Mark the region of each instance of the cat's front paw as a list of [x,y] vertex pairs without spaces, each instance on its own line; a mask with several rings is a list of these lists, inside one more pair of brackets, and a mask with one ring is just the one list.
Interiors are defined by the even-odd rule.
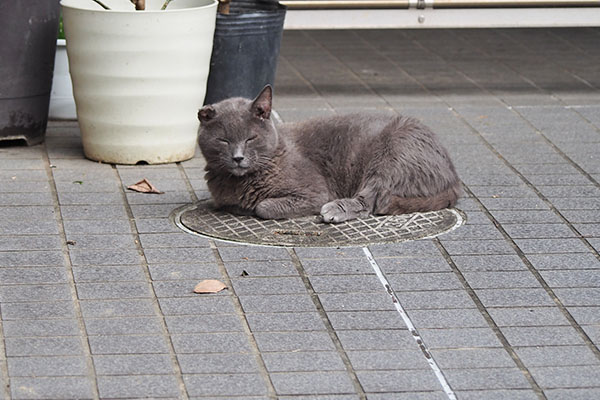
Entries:
[[323,205],[320,212],[323,222],[328,223],[338,223],[357,218],[367,213],[356,199],[338,199]]

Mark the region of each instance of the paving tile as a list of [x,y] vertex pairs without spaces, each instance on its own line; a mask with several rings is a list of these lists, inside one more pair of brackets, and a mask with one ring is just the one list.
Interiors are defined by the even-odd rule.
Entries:
[[458,269],[463,272],[476,271],[518,271],[526,270],[526,267],[522,260],[516,255],[488,255],[466,256],[455,256],[451,256]]
[[408,314],[414,325],[418,328],[447,328],[470,327],[485,327],[489,326],[478,309],[438,309],[436,310],[421,310],[409,311]]
[[479,298],[485,307],[517,307],[540,306],[552,306],[555,304],[543,288],[526,288],[524,289],[481,289],[475,290],[476,294]]
[[191,353],[223,353],[228,352],[234,349],[237,351],[250,352],[250,347],[247,338],[243,333],[235,332],[223,332],[221,333],[209,333],[187,334],[176,334],[171,336],[171,340],[175,349],[176,353],[180,354]]
[[226,374],[249,373],[257,373],[259,372],[256,360],[252,354],[232,353],[222,353],[220,354],[179,354],[177,358],[183,374]]
[[533,377],[542,388],[560,388],[597,387],[600,376],[600,366],[586,366],[584,369],[579,366],[542,367],[537,367],[529,369]]
[[58,235],[38,235],[16,236],[12,235],[10,236],[0,236],[0,251],[12,251],[19,250],[17,251],[36,250],[60,250],[62,247],[62,241]]
[[357,371],[356,373],[361,384],[366,392],[426,391],[431,391],[439,389],[439,383],[434,374],[431,370],[405,370],[403,371]]
[[79,326],[77,320],[73,319],[23,319],[19,320],[12,320],[4,321],[3,324],[4,337],[41,337],[64,336],[78,336],[80,332]]
[[108,205],[105,204],[101,205],[66,205],[61,207],[61,215],[64,220],[83,219],[105,219],[109,220],[116,219],[126,219],[128,216],[125,207],[122,205]]
[[373,273],[372,267],[364,257],[363,259],[302,259],[302,265],[307,275],[329,275],[362,274],[369,274]]
[[69,337],[66,336],[62,337],[32,338],[5,338],[5,348],[7,357],[20,356],[58,356],[79,355],[84,354],[80,337]]
[[20,285],[0,286],[0,303],[19,302],[45,302],[52,301],[71,300],[71,293],[68,284],[56,284],[52,285],[46,284],[44,285]]
[[185,280],[194,279],[200,281],[206,279],[222,279],[222,276],[217,264],[209,262],[210,263],[178,264],[151,264],[147,266],[153,281],[178,280]]
[[168,218],[144,218],[142,219],[136,219],[136,226],[137,230],[140,234],[147,233],[179,233],[182,231]]
[[565,306],[595,306],[600,305],[600,288],[565,288],[561,289],[554,289],[554,292],[561,301]]
[[23,223],[33,221],[51,221],[56,223],[54,207],[52,206],[23,206],[19,207],[7,206],[0,206],[0,220],[7,222],[9,221],[13,223],[16,222]]
[[536,211],[529,210],[525,211],[508,211],[500,210],[491,212],[497,221],[502,224],[523,224],[558,223],[562,223],[562,220],[554,212],[542,210]]
[[511,245],[506,240],[484,240],[462,241],[450,241],[442,240],[442,244],[451,256],[460,255],[476,255],[505,254],[509,255],[515,252]]
[[[134,218],[138,219],[149,218],[168,218],[174,210],[186,204],[184,203],[174,203],[170,204],[134,204],[130,205],[131,210],[133,214]],[[183,191],[187,190],[187,187],[182,184],[176,186],[176,190]],[[163,190],[169,190],[165,186]]]
[[570,326],[545,326],[541,327],[502,327],[501,330],[511,346],[542,346],[565,345],[577,345],[584,344],[584,341],[574,328]]
[[167,316],[165,319],[169,332],[173,334],[182,333],[222,332],[229,332],[242,331],[242,325],[238,316],[234,314],[203,314],[205,315],[181,316]]
[[204,374],[200,375],[183,375],[185,386],[189,395],[202,397],[209,396],[242,396],[246,397],[250,396],[267,394],[267,388],[262,378],[259,374],[237,374],[233,375],[221,374]]
[[282,395],[289,394],[323,394],[350,393],[354,391],[354,387],[350,378],[346,372],[326,371],[320,371],[318,372],[272,372],[270,376],[277,393]]
[[462,274],[473,289],[484,289],[488,288],[492,289],[509,288],[538,288],[542,286],[540,284],[530,271],[503,271],[499,272],[466,272]]
[[153,249],[144,249],[144,253],[147,261],[150,264],[169,263],[167,264],[178,263],[187,263],[210,262],[215,262],[213,251],[208,248],[173,248],[157,249],[151,248]]
[[104,300],[81,300],[79,302],[82,314],[84,318],[101,318],[114,317],[137,316],[151,316],[155,314],[154,310],[153,301],[148,298],[146,299],[126,299]]
[[169,350],[164,337],[159,335],[135,335],[131,336],[119,335],[104,335],[100,336],[89,336],[88,339],[91,351],[93,355],[102,354],[147,354],[168,353]]
[[242,278],[233,278],[233,284],[236,294],[240,295],[265,294],[282,294],[305,293],[306,289],[302,280],[298,277],[278,277],[272,278],[268,277],[264,278],[256,278],[242,277]]
[[435,360],[444,372],[448,369],[461,369],[465,368],[469,369],[482,368],[508,368],[515,367],[515,363],[505,349],[499,348],[460,348],[458,349],[432,349],[431,352]]
[[482,399],[491,400],[502,400],[506,399],[517,400],[534,400],[539,398],[537,394],[533,390],[519,389],[511,389],[507,390],[475,390],[463,391],[459,390],[454,392],[460,399],[473,400],[478,400]]
[[277,372],[308,371],[345,371],[345,367],[338,353],[329,351],[321,351],[317,352],[311,351],[305,352],[273,352],[263,353],[262,357],[265,363],[267,369],[270,373]]
[[571,238],[575,237],[575,233],[565,224],[503,224],[503,229],[514,239],[545,238]]
[[456,390],[481,389],[497,389],[520,388],[529,388],[530,384],[520,370],[516,368],[496,368],[492,369],[450,369],[445,371],[449,384]]
[[29,319],[34,320],[44,318],[75,318],[75,311],[72,301],[67,301],[42,302],[20,303],[2,303],[2,308],[1,313],[3,321],[14,320],[25,320]]
[[88,250],[109,249],[113,250],[118,249],[119,253],[123,249],[136,250],[136,240],[134,236],[130,234],[102,235],[67,234],[67,239],[76,243],[70,245],[70,250],[84,249]]
[[348,357],[355,370],[397,370],[420,369],[428,369],[430,367],[421,351],[415,347],[414,349],[398,350],[369,350],[351,351],[347,352]]
[[395,307],[390,296],[387,292],[381,291],[382,292],[364,293],[323,293],[319,294],[319,299],[325,311],[357,311],[380,310],[395,310]]
[[376,259],[386,257],[399,257],[411,255],[426,256],[439,256],[440,252],[432,240],[421,240],[417,241],[413,241],[393,244],[385,245],[372,245],[368,247]]
[[[99,219],[101,220],[67,220],[63,221],[65,231],[68,237],[78,234],[130,234],[132,231],[129,221],[125,220],[117,220],[113,219],[109,220]],[[138,227],[139,230],[139,223],[137,223]]]
[[70,257],[73,265],[112,265],[135,264],[139,264],[143,261],[137,249],[119,249],[119,251],[111,250],[89,250],[70,250]]
[[551,287],[565,287],[569,288],[582,287],[600,287],[600,270],[576,270],[542,271],[540,273],[546,282]]
[[146,398],[175,397],[179,396],[179,386],[175,375],[135,375],[133,376],[98,376],[97,381],[99,396],[106,398]]
[[341,293],[358,292],[362,293],[367,292],[375,292],[383,290],[381,282],[375,275],[336,275],[334,276],[313,276],[309,278],[311,285],[316,293]]
[[454,273],[450,272],[445,273],[422,273],[400,274],[388,274],[387,276],[388,280],[396,292],[397,291],[433,290],[455,290],[462,289],[463,286]]
[[77,398],[81,399],[86,398],[93,398],[92,381],[87,377],[14,377],[11,381],[11,394],[13,399],[20,399],[43,398],[56,399],[60,398],[71,399]]
[[498,326],[527,326],[531,327],[536,326],[565,325],[569,325],[568,321],[558,308],[554,307],[512,307],[508,308],[488,308],[487,311]]
[[250,277],[263,277],[286,276],[297,276],[298,273],[291,261],[265,261],[253,262],[247,261],[245,262],[226,262],[225,265],[227,271],[230,276],[235,277],[245,276]]
[[42,221],[44,220],[37,221],[35,224],[24,224],[16,223],[13,221],[8,221],[0,221],[0,235],[57,235],[59,234],[57,222],[53,220]]
[[140,234],[139,237],[142,245],[145,249],[152,248],[167,248],[190,247],[209,247],[209,240],[201,237],[182,232],[180,233],[148,233]]
[[592,324],[600,324],[600,307],[596,306],[597,307],[589,306],[582,307],[568,307],[569,312],[575,319],[578,323],[583,325]]
[[74,278],[76,283],[85,282],[111,282],[134,281],[142,281],[146,279],[144,272],[143,267],[138,265],[118,266],[104,266],[96,267],[88,265],[87,266],[73,267],[73,272]]
[[588,346],[584,345],[567,346],[562,345],[560,346],[542,346],[520,347],[515,348],[516,353],[527,367],[573,366],[600,365],[595,355]]
[[585,253],[589,251],[586,245],[581,240],[577,239],[562,238],[560,239],[515,239],[515,242],[520,249],[526,254],[530,254],[569,253]]
[[399,300],[403,307],[407,310],[435,309],[458,308],[476,308],[475,304],[466,291],[462,290],[446,290],[444,291],[426,291],[398,292],[396,293]]
[[394,399],[401,400],[444,400],[449,397],[443,392],[439,391],[433,391],[419,392],[413,391],[411,392],[404,392],[382,393],[369,393],[367,397],[371,400],[383,400],[388,399],[390,395],[394,395]]
[[29,356],[27,357],[11,357],[7,359],[9,376],[14,377],[40,377],[63,376],[87,376],[88,372],[85,358],[82,356],[49,356],[45,357]]
[[571,269],[600,269],[600,261],[590,253],[575,253],[571,254],[560,254],[544,255],[542,254],[528,255],[527,258],[537,270],[551,270],[558,269],[562,270]]
[[359,350],[401,350],[414,349],[416,342],[407,329],[395,329],[393,330],[354,330],[340,331],[336,332],[339,339],[343,347],[346,351]]
[[332,326],[336,330],[359,329],[402,329],[406,327],[400,316],[396,310],[392,311],[346,311],[342,312],[332,311],[327,314]]
[[254,334],[258,347],[261,352],[282,352],[311,351],[334,351],[335,347],[328,333],[323,331],[315,331],[313,332],[258,332]]
[[93,355],[93,361],[95,370],[97,375],[152,375],[169,374],[173,372],[173,367],[170,355],[166,354],[108,354],[106,355]]
[[61,251],[30,251],[26,252],[16,251],[9,251],[7,252],[0,252],[0,264],[4,267],[17,267],[24,266],[22,267],[43,266],[60,266],[64,265],[65,260]]
[[418,329],[426,345],[431,349],[437,349],[479,347],[501,347],[501,343],[494,332],[489,327],[481,328],[455,328],[433,329]]
[[544,391],[544,392],[549,400],[584,400],[597,398],[600,394],[600,389],[592,388],[584,388],[580,389],[548,389]]
[[13,284],[45,284],[68,283],[68,277],[66,271],[63,267],[27,267],[23,268],[0,268],[0,282],[6,285]]
[[290,256],[286,249],[282,248],[251,246],[235,246],[231,247],[219,247],[219,253],[224,262],[255,261],[270,261],[283,260],[290,261]]
[[[246,318],[250,327],[251,331],[255,332],[270,331],[309,331],[324,330],[325,326],[321,318],[317,312],[295,312],[293,313],[257,313],[247,314]],[[334,318],[330,314],[330,319]]]
[[156,317],[121,317],[117,318],[89,318],[85,319],[85,325],[88,335],[109,335],[138,334],[158,334],[162,333],[161,325],[159,321]]
[[113,282],[109,283],[81,283],[77,284],[77,291],[79,299],[83,300],[104,299],[142,298],[146,298],[151,297],[151,291],[146,282]]
[[62,206],[71,205],[89,205],[100,204],[119,205],[123,204],[123,198],[121,192],[98,192],[94,193],[84,192],[59,192],[58,195],[59,204]]
[[[289,295],[283,294],[281,295],[243,295],[239,297],[241,303],[243,308],[246,313],[259,312],[290,312],[313,311],[315,310],[315,306],[310,296],[303,294],[297,294]],[[326,295],[320,295],[321,298]]]
[[163,298],[159,299],[159,302],[161,310],[164,315],[190,315],[220,313],[235,313],[232,301],[229,296],[223,295],[215,295],[217,296],[178,298]]
[[398,273],[438,272],[450,272],[451,268],[445,260],[441,257],[403,257],[401,258],[379,258],[377,262],[382,271],[387,274]]

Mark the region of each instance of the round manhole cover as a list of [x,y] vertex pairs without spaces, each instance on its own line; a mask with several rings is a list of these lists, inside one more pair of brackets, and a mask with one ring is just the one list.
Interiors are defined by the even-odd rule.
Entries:
[[300,247],[318,247],[363,246],[380,243],[392,243],[433,237],[452,230],[462,225],[466,219],[462,213],[454,209],[446,209],[438,211],[398,215],[374,216],[353,220],[338,224],[323,224],[317,216],[280,220],[264,220],[249,216],[239,216],[212,209],[210,201],[206,200],[175,210],[175,223],[184,231],[215,239],[250,244],[273,246]]

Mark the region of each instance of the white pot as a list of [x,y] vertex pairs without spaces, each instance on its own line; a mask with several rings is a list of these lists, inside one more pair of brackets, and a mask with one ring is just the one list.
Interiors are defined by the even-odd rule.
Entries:
[[128,0],[103,0],[112,10],[104,10],[91,0],[62,0],[63,21],[66,37],[70,71],[85,156],[91,159],[109,163],[134,164],[143,161],[151,164],[181,161],[194,157],[198,126],[197,112],[204,100],[214,33],[217,0],[173,0],[166,11],[158,10],[165,0],[146,0],[146,11],[135,11]]
[[57,39],[57,44],[51,93],[49,108],[49,119],[75,120],[77,117],[76,112],[75,101],[73,95],[73,91],[69,69],[65,39]]

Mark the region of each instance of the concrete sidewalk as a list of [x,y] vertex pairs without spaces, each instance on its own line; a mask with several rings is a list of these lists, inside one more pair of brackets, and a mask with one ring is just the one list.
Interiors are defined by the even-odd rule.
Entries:
[[[44,146],[0,148],[0,399],[164,398],[277,399],[599,399],[600,387],[600,29],[545,29],[541,30],[496,30],[285,32],[276,85],[275,107],[284,120],[359,110],[396,113],[419,117],[439,134],[455,160],[467,193],[458,206],[467,214],[467,225],[435,239],[369,247],[406,314],[399,312],[361,248],[279,248],[236,245],[204,239],[181,232],[168,217],[176,207],[207,197],[201,156],[178,164],[154,166],[112,166],[84,159],[76,122],[51,122]],[[208,278],[222,279],[231,289],[215,295],[193,295],[194,284]],[[137,194],[124,188],[146,176],[164,195]]]

